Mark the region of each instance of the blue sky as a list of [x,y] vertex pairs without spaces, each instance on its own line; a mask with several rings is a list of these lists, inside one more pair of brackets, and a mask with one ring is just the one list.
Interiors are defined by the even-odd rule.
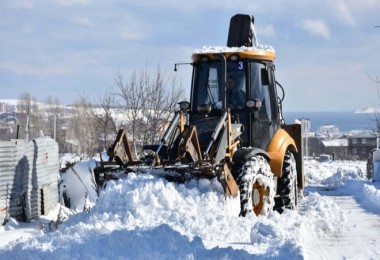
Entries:
[[[147,67],[153,70],[159,65],[168,73],[172,73],[175,62],[190,62],[192,52],[205,46],[226,46],[229,18],[237,13],[254,14],[256,31],[260,44],[272,45],[276,51],[277,80],[285,87],[286,95],[284,109],[290,111],[353,110],[369,105],[380,104],[380,98],[377,94],[376,86],[369,77],[380,77],[380,28],[374,29],[375,25],[380,25],[380,0],[322,0],[318,1],[304,0],[279,0],[267,1],[237,0],[181,1],[175,0],[147,1],[111,0],[107,1],[89,0],[0,0],[0,98],[18,98],[22,92],[27,91],[42,102],[49,96],[56,97],[64,104],[71,104],[82,94],[95,99],[108,88],[114,86],[114,75],[118,70],[127,78],[134,71]],[[191,67],[182,66],[178,72],[186,89],[190,87]]]

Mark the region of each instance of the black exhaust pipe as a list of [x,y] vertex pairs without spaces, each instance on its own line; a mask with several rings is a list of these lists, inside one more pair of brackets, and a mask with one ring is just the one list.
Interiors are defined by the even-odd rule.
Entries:
[[248,47],[257,46],[257,41],[256,36],[254,30],[254,17],[251,15],[236,14],[231,18],[229,30],[227,43],[227,47],[241,47],[243,46]]

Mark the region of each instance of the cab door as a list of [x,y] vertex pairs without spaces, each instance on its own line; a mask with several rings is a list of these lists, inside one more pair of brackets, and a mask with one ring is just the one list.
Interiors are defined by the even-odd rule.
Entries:
[[278,113],[277,96],[275,87],[274,70],[272,63],[258,62],[250,62],[250,75],[249,98],[252,100],[261,100],[261,107],[256,111],[254,111],[249,114],[250,136],[250,146],[265,149],[276,131],[279,129],[280,125]]

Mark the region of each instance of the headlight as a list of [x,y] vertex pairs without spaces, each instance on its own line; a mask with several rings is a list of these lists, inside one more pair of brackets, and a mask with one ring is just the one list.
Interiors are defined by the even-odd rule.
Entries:
[[260,100],[256,99],[252,100],[248,100],[246,103],[246,106],[249,108],[254,109],[254,108],[258,109],[261,108],[262,104],[262,102]]

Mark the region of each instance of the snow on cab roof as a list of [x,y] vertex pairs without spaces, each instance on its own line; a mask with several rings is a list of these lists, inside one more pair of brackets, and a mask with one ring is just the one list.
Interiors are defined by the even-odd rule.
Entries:
[[244,47],[246,46],[238,47],[232,47],[212,46],[204,46],[200,49],[195,50],[194,54],[213,53],[221,53],[236,52],[255,51],[261,51],[272,52],[274,53],[275,51],[273,47],[269,45],[257,45],[259,46],[249,47]]
[[192,56],[192,60],[195,61],[199,59],[203,55],[207,55],[210,59],[215,59],[214,54],[219,53],[223,53],[228,59],[231,55],[238,54],[242,58],[247,58],[251,59],[264,60],[274,61],[275,57],[275,51],[273,47],[268,45],[258,45],[253,47],[244,47],[246,46],[238,47],[225,47],[213,46],[207,47],[205,46],[201,49],[195,51]]

